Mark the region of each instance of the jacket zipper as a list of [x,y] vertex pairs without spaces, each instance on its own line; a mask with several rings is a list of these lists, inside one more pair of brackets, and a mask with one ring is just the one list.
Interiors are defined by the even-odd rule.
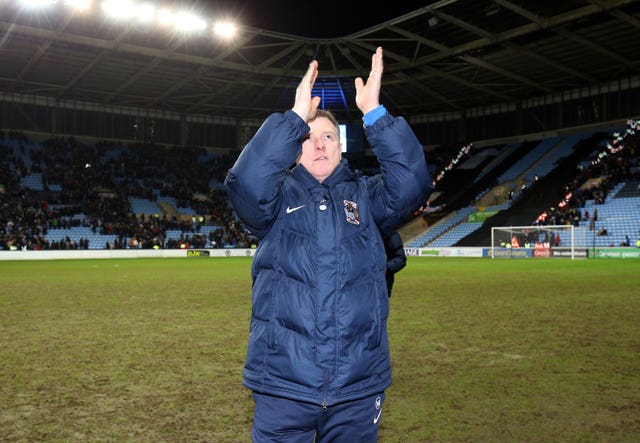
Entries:
[[321,403],[322,409],[323,411],[327,411],[328,405],[328,391],[329,377],[326,371],[325,371],[324,375],[323,392],[323,399]]
[[[329,373],[325,371],[324,373],[323,394],[323,398],[321,404],[323,412],[326,412],[328,408]],[[333,217],[334,238],[336,242],[336,250],[338,250],[339,243],[338,236],[338,231],[339,227],[335,217]],[[334,201],[333,196],[329,189],[327,189],[327,193],[329,197],[328,202],[331,206],[330,210],[333,212],[336,206]],[[338,278],[337,276],[339,282],[339,268],[338,271]],[[335,317],[335,311],[333,316]]]

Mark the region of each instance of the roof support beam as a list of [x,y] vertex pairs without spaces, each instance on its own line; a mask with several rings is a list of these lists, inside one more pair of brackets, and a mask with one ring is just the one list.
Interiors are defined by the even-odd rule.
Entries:
[[594,83],[597,81],[592,77],[567,66],[540,54],[524,47],[513,43],[505,43],[504,46],[509,49],[535,59],[540,62],[578,78],[590,83]]
[[88,63],[80,72],[75,75],[73,79],[66,84],[62,88],[58,93],[58,97],[61,97],[68,93],[79,81],[109,54],[113,51],[117,50],[120,44],[130,31],[131,27],[128,27],[111,43],[109,48],[105,48]]
[[551,89],[540,84],[536,82],[530,80],[525,77],[502,68],[494,65],[488,62],[483,60],[476,57],[468,56],[462,56],[459,58],[469,63],[499,74],[505,77],[510,78],[517,81],[528,85],[545,92],[551,92]]
[[[32,55],[27,63],[16,76],[15,82],[9,85],[8,91],[12,91],[15,85],[19,83],[31,69],[35,66],[50,47],[53,44],[54,40],[48,39],[40,46],[36,52]],[[70,13],[65,18],[63,22],[56,28],[55,32],[58,33],[63,32],[66,28],[71,20],[72,16]]]
[[[469,63],[483,68],[528,85],[546,92],[550,92],[551,90],[525,77],[476,57],[466,55],[458,57],[461,59]],[[490,41],[494,41],[498,40],[498,36],[483,29],[452,16],[435,10],[434,15],[472,33]]]
[[[533,22],[541,27],[550,27],[554,32],[583,46],[614,60],[621,65],[635,69],[635,66],[626,58],[614,53],[614,52],[601,46],[562,27],[553,25],[551,20],[540,16],[527,10],[520,6],[514,4],[507,0],[494,0],[500,5]],[[597,8],[596,12],[609,9],[619,2],[615,1],[600,1],[596,3],[592,3],[591,7]]]

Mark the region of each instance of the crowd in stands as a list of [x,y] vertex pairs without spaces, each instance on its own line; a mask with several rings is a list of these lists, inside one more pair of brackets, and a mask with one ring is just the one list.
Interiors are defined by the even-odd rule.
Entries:
[[437,163],[438,167],[438,172],[433,179],[432,183],[434,187],[440,180],[444,179],[444,178],[448,171],[450,171],[456,167],[458,163],[462,161],[469,153],[473,147],[472,142],[459,148],[457,152],[447,161],[442,158],[441,154],[439,154]]
[[[580,226],[581,221],[587,223],[592,231],[598,218],[597,207],[592,215],[584,208],[587,200],[592,200],[597,204],[603,204],[614,186],[620,182],[640,178],[640,166],[638,162],[638,154],[640,150],[640,121],[628,120],[626,129],[623,133],[617,132],[613,134],[613,139],[601,151],[593,153],[593,157],[589,164],[582,164],[577,173],[563,188],[563,196],[557,206],[553,207],[539,215],[533,223],[535,225],[569,225]],[[596,235],[602,236],[607,235],[606,227],[601,227]]]
[[[123,145],[107,141],[93,145],[83,144],[72,138],[54,138],[38,143],[32,142],[19,132],[0,132],[0,249],[87,249],[90,243],[86,238],[49,241],[46,236],[51,230],[72,228],[81,226],[90,228],[92,233],[115,235],[115,241],[104,245],[105,248],[120,248],[251,247],[257,240],[240,225],[228,205],[225,192],[210,183],[221,183],[236,156],[229,154],[210,154],[202,148],[184,147],[171,148],[149,144]],[[132,210],[129,197],[138,197],[155,202],[162,196],[175,198],[177,209],[188,208],[195,215],[186,217],[175,214],[137,214]],[[21,178],[36,173],[42,174],[42,189],[33,189],[21,185]],[[180,239],[168,238],[166,230],[180,230]],[[217,228],[201,234],[202,226],[214,226]]]
[[[201,248],[256,247],[257,239],[248,232],[233,214],[221,185],[237,154],[213,154],[203,148],[187,147],[168,147],[151,144],[124,145],[118,142],[104,141],[93,145],[80,143],[75,138],[53,138],[40,142],[30,141],[22,132],[0,132],[0,250],[17,249],[35,250],[68,249],[89,249],[89,239],[64,237],[58,240],[48,240],[48,233],[54,230],[85,227],[93,234],[109,235],[113,239],[100,246],[109,249],[138,248]],[[595,152],[591,163],[582,165],[575,176],[565,185],[558,205],[539,215],[533,225],[579,225],[586,222],[593,229],[598,216],[596,209],[592,215],[583,208],[587,200],[604,203],[612,187],[620,181],[639,177],[640,121],[628,120],[626,132],[614,134],[613,138],[601,152]],[[468,145],[430,153],[430,164],[433,169],[435,184],[468,155],[473,146]],[[129,200],[134,197],[154,202],[169,196],[175,201],[176,213],[135,213]],[[373,175],[380,170],[374,157],[357,159],[356,168]],[[35,189],[22,185],[21,179],[35,173],[41,176],[41,189]],[[443,211],[446,205],[431,206],[427,203],[414,214]],[[606,235],[606,227],[600,227],[599,235]],[[189,208],[189,215],[179,212],[185,208]],[[179,231],[181,235],[167,235]]]
[[[40,142],[34,142],[21,133],[0,131],[0,250],[88,249],[88,238],[73,239],[67,236],[60,240],[48,240],[51,230],[80,227],[89,228],[92,234],[107,235],[115,239],[99,246],[108,249],[139,248],[200,248],[255,247],[258,241],[241,224],[229,206],[226,194],[221,185],[237,154],[212,154],[203,148],[187,147],[167,147],[150,144],[132,144],[126,146],[118,142],[104,141],[93,144],[82,143],[73,138],[53,138]],[[156,203],[164,197],[173,197],[178,214],[134,212],[130,199],[137,198]],[[379,166],[374,156],[351,159],[356,168],[369,175],[379,172]],[[34,189],[21,184],[22,178],[40,173],[42,189]],[[166,232],[180,231],[179,239]],[[186,207],[191,215],[179,214]]]
[[[430,167],[430,171],[432,175],[432,184],[437,190],[437,184],[444,179],[447,173],[452,170],[468,156],[473,147],[473,143],[469,143],[461,147],[456,146],[442,146],[436,151],[429,152],[428,160]],[[447,207],[446,203],[435,205],[431,204],[439,197],[440,192],[436,191],[431,194],[427,199],[414,213],[416,217],[422,214],[436,213],[445,211]]]

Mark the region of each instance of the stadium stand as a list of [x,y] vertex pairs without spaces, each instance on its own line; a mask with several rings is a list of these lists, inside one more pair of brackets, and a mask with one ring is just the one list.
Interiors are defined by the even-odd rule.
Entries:
[[615,198],[625,198],[640,197],[640,180],[629,180],[625,182],[623,187],[621,187],[615,195]]
[[517,179],[521,175],[533,164],[538,161],[553,149],[555,149],[562,141],[560,137],[554,137],[540,141],[536,147],[530,151],[498,178],[498,183],[500,184]]
[[407,244],[408,247],[420,247],[431,244],[435,240],[463,222],[476,208],[470,206],[453,212],[443,219],[417,238]]
[[[556,193],[562,195],[583,185],[585,181],[604,172],[608,173],[606,180],[602,180],[589,192],[595,194],[594,198],[588,199],[581,195],[579,188],[572,194],[576,196],[570,205],[560,208],[555,207],[555,202],[550,211],[543,212],[549,217],[544,224],[575,224],[577,237],[582,239],[586,246],[617,246],[623,243],[627,235],[632,239],[640,235],[640,217],[630,209],[639,206],[635,200],[627,198],[625,202],[600,209],[605,200],[599,195],[608,195],[608,201],[640,194],[638,180],[618,181],[638,175],[637,136],[634,131],[613,128],[600,134],[589,131],[541,140],[530,150],[497,176],[493,186],[485,188],[478,192],[471,206],[466,206],[446,215],[441,222],[430,224],[425,232],[409,240],[407,245],[411,247],[444,247],[460,244],[461,240],[483,227],[490,230],[491,220],[484,223],[471,220],[469,216],[477,210],[504,213],[503,221],[513,205],[524,197],[531,188],[541,191],[537,182],[543,179],[568,157],[573,157],[576,177],[562,177],[574,181],[563,189],[557,188]],[[592,213],[597,208],[601,214],[597,222],[595,234],[607,218],[607,236],[594,236],[582,218],[581,213]],[[605,156],[602,152],[613,145],[606,140],[622,144],[624,140],[631,149]],[[500,161],[495,158],[481,171],[490,175],[490,170],[499,170]],[[503,161],[508,161],[507,151],[514,153],[516,145],[507,145],[501,157]],[[470,164],[476,166],[483,164],[472,156],[460,168],[468,168]],[[514,226],[531,224],[531,219],[521,222],[510,223]],[[486,206],[486,202],[494,202],[500,199],[504,200],[498,204]],[[603,166],[602,158],[606,159],[608,166],[602,171]],[[582,151],[587,152],[587,160],[577,161],[585,156]],[[569,242],[569,238],[561,238],[562,243]],[[635,126],[635,122],[630,121],[629,125]],[[533,224],[539,223],[539,217]]]
[[185,147],[171,148],[149,145],[126,146],[106,141],[93,144],[81,144],[73,139],[50,139],[39,142],[28,139],[20,133],[13,133],[0,139],[0,150],[3,154],[0,181],[3,202],[0,213],[0,249],[57,249],[250,247],[257,242],[239,223],[228,206],[226,196],[218,185],[209,187],[207,183],[219,184],[234,158],[230,156],[212,155],[201,149]]
[[[597,208],[598,214],[598,220],[594,223],[592,227],[581,227],[582,235],[586,240],[586,246],[604,247],[611,246],[621,246],[627,236],[633,241],[640,237],[640,197],[632,197],[624,198],[615,196],[600,204],[596,204],[594,200],[588,200],[583,210],[593,214]],[[623,182],[615,189],[618,190],[626,186],[627,182]],[[598,235],[598,232],[604,232],[602,229],[606,230],[606,235]]]
[[522,145],[519,143],[513,143],[497,149],[499,153],[494,159],[494,160],[481,170],[479,174],[475,177],[474,182],[479,182],[486,175],[490,173],[497,165],[501,163]]
[[[210,153],[198,148],[170,148],[142,144],[129,146],[105,141],[92,144],[82,144],[73,139],[50,139],[37,142],[17,134],[2,139],[3,166],[2,185],[4,203],[1,214],[0,249],[53,249],[249,247],[258,243],[241,225],[228,205],[222,185],[223,177],[235,157]],[[451,149],[452,158],[431,167],[439,171],[436,198],[441,199],[437,212],[427,206],[418,217],[435,216],[422,233],[407,241],[406,247],[445,247],[460,244],[482,229],[498,214],[508,214],[531,188],[538,190],[537,186],[571,156],[575,164],[575,177],[563,177],[569,184],[556,187],[555,195],[572,194],[565,207],[552,207],[545,215],[547,224],[570,223],[576,225],[576,235],[595,247],[621,245],[629,237],[633,243],[640,234],[640,184],[637,151],[619,150],[618,145],[638,146],[636,133],[620,135],[621,128],[615,128],[598,137],[589,131],[525,143],[512,143],[475,150],[470,144],[459,150]],[[456,198],[461,200],[470,195],[472,203],[441,211]],[[379,171],[368,159],[363,159],[363,168],[371,173]],[[597,211],[599,216],[596,222],[584,218]],[[469,188],[462,193],[459,188],[461,182]],[[608,235],[596,235],[604,227]]]
[[38,191],[43,191],[44,189],[42,182],[43,182],[42,177],[42,173],[31,173],[21,178],[20,183],[22,187],[33,190]]

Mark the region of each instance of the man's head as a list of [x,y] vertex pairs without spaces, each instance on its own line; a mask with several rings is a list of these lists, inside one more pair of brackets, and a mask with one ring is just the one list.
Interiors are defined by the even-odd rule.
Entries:
[[324,110],[318,110],[315,117],[308,122],[310,129],[310,133],[302,140],[302,151],[296,163],[302,164],[319,182],[323,182],[327,177],[331,175],[341,161],[341,142],[339,136],[339,128],[338,123],[334,116],[329,112]]

